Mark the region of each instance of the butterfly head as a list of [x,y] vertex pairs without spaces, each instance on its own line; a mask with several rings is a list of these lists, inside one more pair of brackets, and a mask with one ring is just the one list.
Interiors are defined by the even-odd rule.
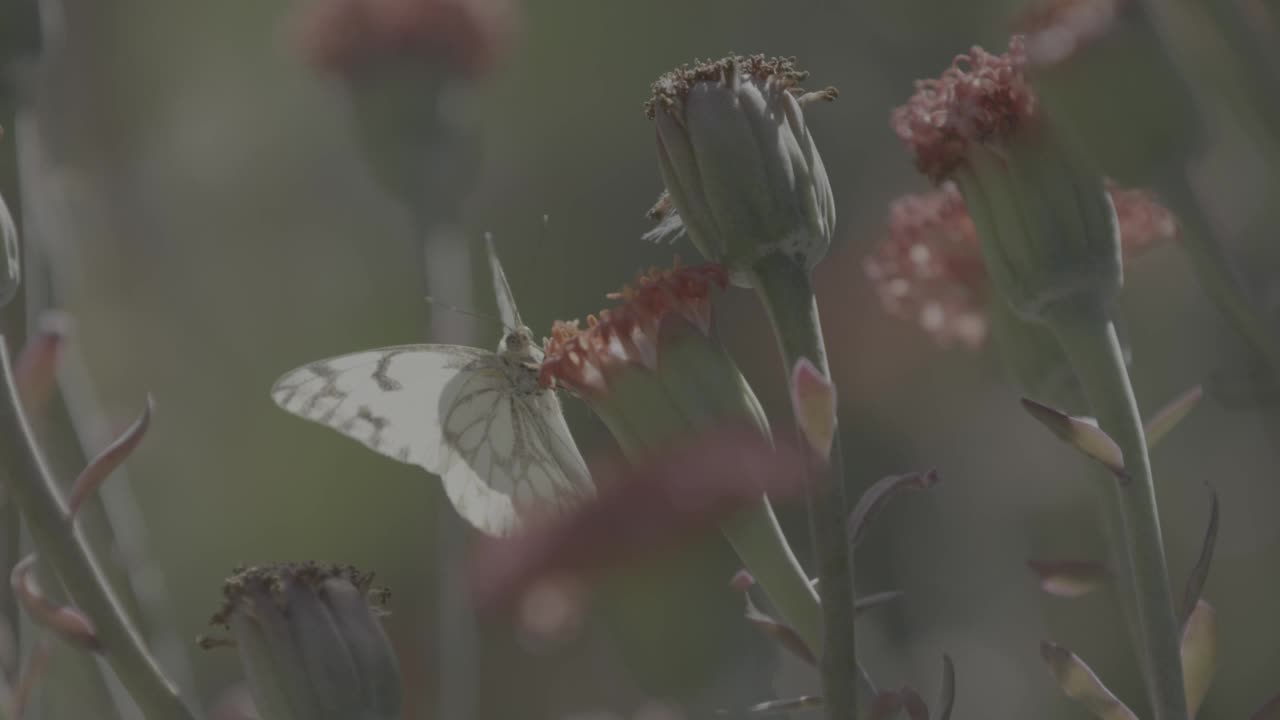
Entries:
[[525,326],[520,326],[519,328],[507,330],[499,344],[498,354],[523,361],[542,362],[542,351],[533,340],[532,330]]

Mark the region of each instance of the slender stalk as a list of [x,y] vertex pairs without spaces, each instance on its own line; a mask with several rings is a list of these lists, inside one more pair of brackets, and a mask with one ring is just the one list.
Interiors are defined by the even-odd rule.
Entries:
[[1101,300],[1076,303],[1064,303],[1053,309],[1048,320],[1074,368],[1101,427],[1122,449],[1128,479],[1114,483],[1122,521],[1122,532],[1132,572],[1132,586],[1150,699],[1156,720],[1187,720],[1188,716],[1180,656],[1180,631],[1170,590],[1151,468],[1141,419],[1115,329]]
[[1224,249],[1219,243],[1198,197],[1183,175],[1165,185],[1161,192],[1175,209],[1181,222],[1180,242],[1192,265],[1202,288],[1219,310],[1259,354],[1276,376],[1280,380],[1280,329],[1264,312],[1262,304],[1251,298],[1242,278]]
[[[827,468],[812,468],[813,481],[807,497],[811,529],[817,562],[823,613],[824,637],[820,659],[826,714],[831,720],[855,720],[859,715],[857,678],[860,674],[856,655],[855,632],[855,596],[852,552],[847,534],[847,517],[849,510],[844,483],[842,452],[837,434]],[[801,358],[806,358],[826,375],[829,371],[816,300],[807,269],[785,256],[774,253],[758,261],[753,268],[753,282],[762,297],[774,329],[789,378],[790,371]]]
[[19,401],[8,354],[0,341],[0,446],[0,470],[11,480],[10,490],[22,511],[42,560],[48,562],[63,583],[75,605],[89,617],[105,650],[105,658],[146,717],[181,720],[194,718],[149,653],[140,635],[130,622],[77,528],[69,518],[61,492],[36,444],[30,427]]

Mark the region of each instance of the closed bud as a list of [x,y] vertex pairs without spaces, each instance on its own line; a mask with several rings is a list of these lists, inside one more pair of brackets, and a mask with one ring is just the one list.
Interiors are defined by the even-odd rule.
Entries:
[[267,565],[242,570],[226,581],[224,605],[211,622],[226,627],[237,650],[261,720],[391,720],[401,718],[401,683],[397,660],[370,601],[380,596],[370,589],[371,577],[352,568],[305,563]]
[[826,171],[804,119],[802,106],[810,100],[835,98],[834,89],[804,95],[798,87],[808,74],[796,69],[792,60],[741,55],[683,67],[658,78],[646,108],[656,127],[660,166],[670,199],[670,213],[676,213],[692,241],[706,259],[726,265],[734,284],[748,287],[750,269],[760,258],[781,252],[810,270],[827,253],[835,223],[835,208]]
[[935,181],[955,180],[980,237],[984,262],[997,290],[1021,317],[1041,320],[1056,305],[1083,297],[1107,299],[1118,293],[1123,278],[1119,235],[1114,208],[1105,190],[1103,178],[1067,146],[1041,108],[1025,76],[1026,55],[1021,38],[1014,37],[1007,54],[996,56],[977,48],[959,57],[939,79],[919,82],[917,93],[893,114],[893,128],[915,155],[917,167]]

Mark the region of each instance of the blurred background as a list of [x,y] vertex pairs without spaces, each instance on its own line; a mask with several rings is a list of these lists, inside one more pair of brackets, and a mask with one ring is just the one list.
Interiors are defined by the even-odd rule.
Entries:
[[[412,718],[446,717],[442,701],[479,718],[678,720],[817,690],[817,676],[742,621],[742,600],[727,584],[739,565],[719,535],[608,575],[585,596],[580,621],[548,638],[507,613],[472,614],[458,586],[468,533],[450,512],[438,481],[276,409],[266,391],[281,373],[311,360],[360,349],[427,340],[496,346],[498,327],[466,319],[429,331],[415,217],[373,178],[363,158],[344,84],[307,63],[297,41],[302,2],[64,1],[38,79],[38,153],[24,157],[25,215],[47,249],[50,295],[77,320],[77,347],[108,425],[126,423],[150,392],[158,404],[153,431],[127,468],[138,520],[129,522],[171,600],[177,635],[189,652],[189,689],[208,706],[239,680],[235,653],[194,648],[234,566],[271,560],[334,560],[372,570],[393,592],[387,626],[401,656]],[[942,485],[892,502],[858,551],[859,591],[902,590],[904,599],[860,619],[860,652],[877,682],[937,695],[943,651],[957,663],[957,718],[1085,718],[1087,714],[1063,698],[1037,656],[1041,638],[1068,645],[1136,709],[1145,706],[1121,622],[1105,593],[1073,601],[1043,595],[1024,563],[1030,558],[1104,558],[1091,469],[1026,416],[994,350],[940,349],[917,327],[885,315],[861,265],[882,238],[890,200],[928,187],[887,125],[890,110],[972,44],[1003,49],[1017,2],[882,1],[543,2],[526,3],[500,63],[450,102],[478,146],[456,225],[474,260],[473,285],[441,300],[493,313],[481,237],[492,231],[526,322],[541,336],[552,323],[608,307],[604,297],[649,265],[697,257],[691,245],[647,245],[645,212],[661,188],[650,124],[641,109],[651,81],[677,64],[736,51],[796,55],[815,88],[835,84],[842,97],[807,114],[837,197],[839,237],[817,273],[852,493],[887,474],[937,467]],[[1153,456],[1172,572],[1179,584],[1196,557],[1208,515],[1208,482],[1222,497],[1222,531],[1205,595],[1218,611],[1221,636],[1217,676],[1201,718],[1241,718],[1277,690],[1280,537],[1279,410],[1267,407],[1229,408],[1210,396]],[[1129,270],[1122,308],[1140,404],[1148,412],[1216,373],[1239,366],[1240,346],[1205,299],[1176,246],[1150,252]],[[1257,287],[1273,289],[1280,258],[1266,201],[1277,189],[1227,137],[1215,155],[1215,181],[1235,244]],[[791,425],[773,338],[754,294],[733,289],[718,300],[718,328],[779,429]],[[567,414],[585,456],[613,451],[607,432],[577,401],[566,400]],[[779,509],[799,553],[809,556],[803,508]]]

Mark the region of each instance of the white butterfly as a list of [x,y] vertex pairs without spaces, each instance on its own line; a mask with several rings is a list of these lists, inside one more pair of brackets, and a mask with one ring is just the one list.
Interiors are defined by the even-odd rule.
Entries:
[[491,535],[509,535],[532,515],[562,512],[595,492],[585,464],[572,438],[554,392],[539,385],[536,371],[544,355],[523,324],[490,238],[486,240],[502,323],[508,327],[495,352],[454,345],[407,345],[377,349],[313,362],[286,374],[272,387],[272,398],[282,408],[301,417],[327,425],[385,455],[441,475],[446,493],[459,513],[477,528]]

